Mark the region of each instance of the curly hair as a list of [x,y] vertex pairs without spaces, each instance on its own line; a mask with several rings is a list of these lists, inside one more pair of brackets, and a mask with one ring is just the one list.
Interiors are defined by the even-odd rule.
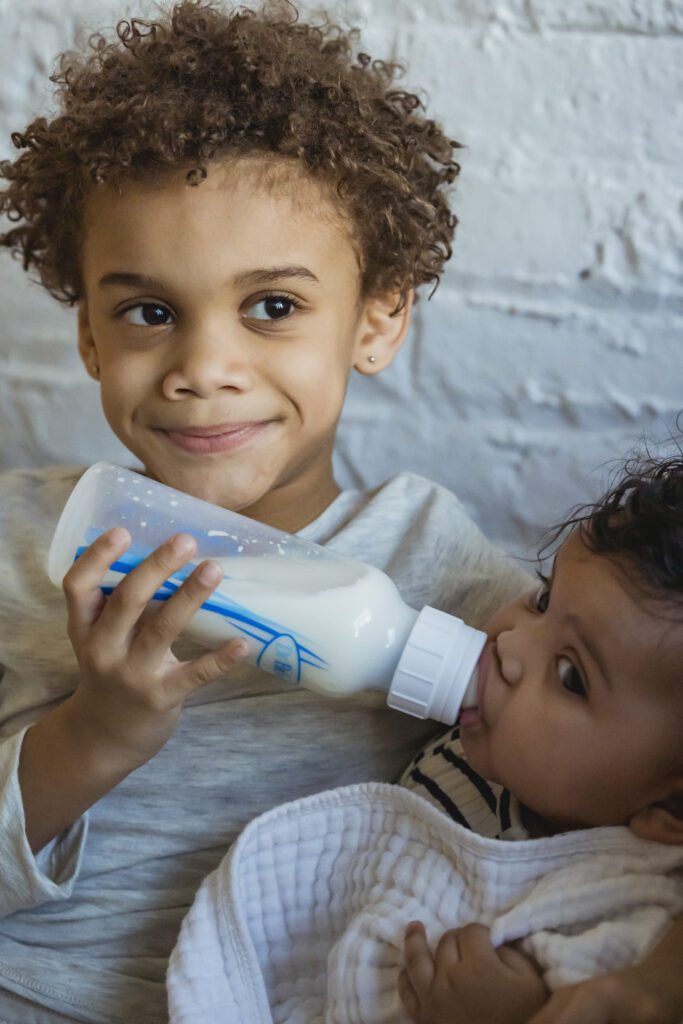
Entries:
[[240,8],[227,13],[212,0],[182,0],[156,21],[134,18],[118,22],[113,39],[98,33],[90,37],[88,51],[61,53],[52,77],[62,108],[52,121],[40,116],[11,139],[22,155],[0,163],[0,174],[10,183],[0,193],[0,211],[17,225],[0,236],[0,243],[21,257],[24,269],[35,268],[44,287],[59,300],[73,305],[83,294],[80,264],[83,201],[98,186],[185,169],[187,185],[198,187],[207,175],[209,162],[228,156],[271,154],[300,161],[307,173],[332,186],[360,249],[362,294],[397,292],[403,301],[409,289],[431,282],[435,288],[451,250],[456,218],[448,207],[447,191],[460,169],[452,154],[459,145],[422,113],[423,103],[416,95],[394,87],[402,66],[372,58],[355,49],[357,30],[347,32],[326,20],[320,27],[299,21],[297,10],[286,0],[269,0],[257,11]]
[[683,454],[664,459],[637,454],[626,462],[612,487],[596,502],[578,506],[564,520],[553,527],[550,539],[541,550],[541,556],[569,529],[578,527],[587,549],[613,559],[628,569],[628,584],[646,597],[670,600],[683,604]]

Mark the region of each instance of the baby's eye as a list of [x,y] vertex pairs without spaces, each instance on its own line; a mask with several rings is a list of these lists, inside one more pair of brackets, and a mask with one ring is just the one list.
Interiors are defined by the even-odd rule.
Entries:
[[127,323],[137,326],[162,326],[167,324],[172,316],[171,312],[164,306],[154,303],[141,303],[141,304],[131,307],[124,311],[122,315]]
[[571,693],[580,696],[585,697],[587,693],[583,679],[579,671],[568,658],[563,656],[558,659],[558,673],[561,681],[565,689]]
[[249,319],[271,321],[283,319],[289,317],[296,307],[296,303],[291,299],[284,295],[271,295],[261,299],[249,307],[244,313],[244,317]]
[[542,613],[548,610],[550,595],[550,588],[549,581],[539,573],[539,579],[542,581],[532,597],[532,605],[535,611]]

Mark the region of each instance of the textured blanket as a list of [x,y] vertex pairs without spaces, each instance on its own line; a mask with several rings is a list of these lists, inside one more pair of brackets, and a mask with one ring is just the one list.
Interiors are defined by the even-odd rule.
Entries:
[[386,784],[363,784],[330,791],[276,808],[250,823],[216,871],[206,878],[185,921],[170,963],[167,983],[171,1024],[399,1024],[407,1019],[396,993],[405,924],[416,918],[425,923],[429,940],[435,943],[444,931],[476,920],[490,926],[493,945],[516,940],[538,962],[551,989],[639,960],[683,907],[683,849],[640,841],[625,828],[590,829],[537,840],[507,842],[480,837],[462,828],[414,793]]

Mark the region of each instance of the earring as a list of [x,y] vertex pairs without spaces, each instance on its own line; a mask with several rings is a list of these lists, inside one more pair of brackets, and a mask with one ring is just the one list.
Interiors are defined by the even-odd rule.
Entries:
[[372,364],[376,364],[376,356],[374,355],[369,355],[368,358],[368,362]]

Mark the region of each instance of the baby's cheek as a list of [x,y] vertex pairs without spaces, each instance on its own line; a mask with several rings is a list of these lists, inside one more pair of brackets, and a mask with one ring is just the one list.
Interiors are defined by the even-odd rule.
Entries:
[[523,711],[520,707],[520,717],[514,713],[502,714],[499,718],[495,732],[491,739],[491,771],[495,777],[490,780],[502,785],[523,802],[533,806],[532,801],[546,803],[548,797],[553,795],[555,783],[552,778],[555,774],[551,753],[541,732],[525,721]]

